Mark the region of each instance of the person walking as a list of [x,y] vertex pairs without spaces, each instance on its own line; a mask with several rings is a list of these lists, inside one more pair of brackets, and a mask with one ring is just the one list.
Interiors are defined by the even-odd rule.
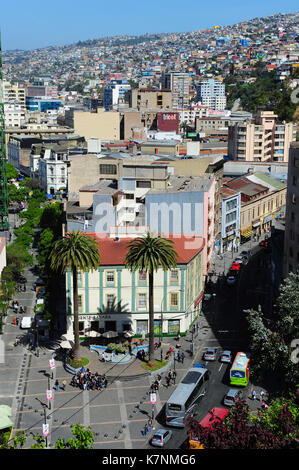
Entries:
[[254,390],[252,390],[252,399],[255,400],[256,398],[256,391]]
[[174,386],[176,383],[176,378],[177,374],[175,370],[172,372],[172,379]]
[[265,395],[263,390],[261,390],[260,393],[260,401],[263,402],[264,400],[264,395]]
[[167,389],[169,387],[170,383],[170,378],[169,373],[166,378],[166,383]]
[[59,382],[57,379],[55,382],[55,387],[56,391],[59,391]]
[[66,385],[67,384],[66,380],[64,380],[62,381],[63,391],[65,391]]
[[185,356],[183,350],[181,353],[181,362],[183,365],[184,361]]

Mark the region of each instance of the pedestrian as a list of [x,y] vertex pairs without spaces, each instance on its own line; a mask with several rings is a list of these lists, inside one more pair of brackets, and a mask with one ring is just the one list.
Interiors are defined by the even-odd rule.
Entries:
[[265,395],[263,390],[261,390],[260,393],[260,399],[262,403],[264,400],[264,395]]
[[151,432],[152,428],[152,421],[150,418],[148,421],[148,425],[147,426],[148,432]]
[[177,353],[177,362],[180,362],[181,358],[181,356],[180,349]]
[[184,361],[185,356],[183,350],[181,353],[181,362],[183,365]]
[[167,375],[166,379],[166,383],[167,389],[169,387],[170,383],[170,377],[171,376]]
[[172,372],[172,378],[174,386],[176,382],[176,378],[177,374],[175,370]]
[[252,399],[255,400],[256,398],[256,392],[254,389],[252,392]]
[[67,384],[66,380],[63,380],[62,382],[63,390],[65,391],[66,384]]
[[148,430],[148,424],[146,423],[144,427],[145,435],[147,434]]
[[57,379],[55,382],[55,387],[56,391],[59,391],[59,382]]

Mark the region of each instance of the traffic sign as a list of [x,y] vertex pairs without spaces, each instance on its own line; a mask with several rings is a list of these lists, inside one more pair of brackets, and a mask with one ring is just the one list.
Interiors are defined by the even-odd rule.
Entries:
[[151,393],[150,396],[150,403],[152,404],[156,404],[157,400],[156,402],[156,393]]
[[47,400],[51,400],[53,398],[52,391],[53,390],[47,390],[46,394],[47,392]]
[[51,370],[52,369],[56,368],[55,367],[55,361],[56,360],[53,359],[49,360]]
[[48,436],[49,434],[49,424],[43,424],[43,436]]

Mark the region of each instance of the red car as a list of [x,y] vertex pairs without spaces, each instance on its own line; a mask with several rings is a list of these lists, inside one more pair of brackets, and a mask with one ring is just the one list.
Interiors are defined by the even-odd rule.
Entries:
[[241,265],[238,263],[233,263],[231,267],[231,270],[237,270],[238,271],[239,270]]

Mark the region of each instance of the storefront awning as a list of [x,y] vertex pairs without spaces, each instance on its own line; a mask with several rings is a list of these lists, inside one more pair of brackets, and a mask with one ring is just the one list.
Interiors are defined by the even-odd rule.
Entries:
[[251,238],[249,237],[253,236],[254,232],[253,230],[249,230],[245,231],[243,234],[242,232],[242,236],[246,238]]

